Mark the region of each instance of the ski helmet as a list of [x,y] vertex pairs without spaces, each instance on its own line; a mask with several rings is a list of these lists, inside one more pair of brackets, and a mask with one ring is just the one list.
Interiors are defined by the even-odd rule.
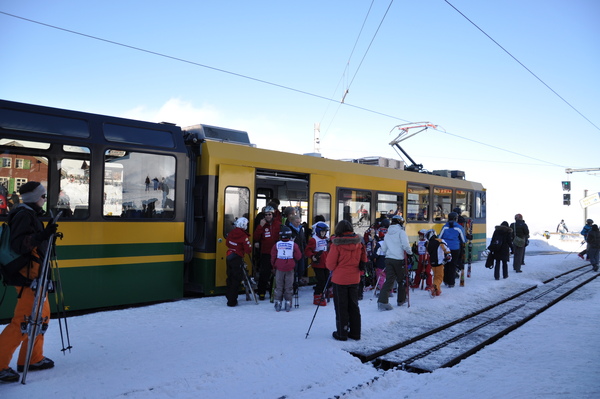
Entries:
[[425,236],[426,239],[429,240],[435,235],[436,235],[435,230],[431,229],[430,229],[426,231]]
[[266,213],[274,213],[275,210],[274,209],[272,206],[267,206],[265,207],[263,212]]
[[248,226],[248,219],[244,217],[240,217],[234,222],[235,227],[240,228],[244,230],[246,230]]
[[586,222],[588,225],[592,225],[594,223],[592,219],[587,219]]
[[448,214],[448,220],[451,221],[456,221],[458,217],[458,215],[457,213],[453,211]]
[[428,231],[427,229],[422,229],[418,231],[418,234],[421,235],[425,236]]
[[326,232],[329,231],[329,227],[326,223],[322,222],[318,222],[315,226],[315,231],[316,235],[320,237],[320,233],[324,231]]
[[390,220],[387,218],[386,218],[381,221],[381,227],[385,228],[389,228],[390,224]]
[[279,236],[281,240],[287,240],[291,239],[292,235],[292,233],[291,229],[287,226],[282,226],[280,232],[279,231]]
[[404,220],[402,216],[398,215],[394,215],[392,218],[392,223],[397,224],[403,224],[404,222]]

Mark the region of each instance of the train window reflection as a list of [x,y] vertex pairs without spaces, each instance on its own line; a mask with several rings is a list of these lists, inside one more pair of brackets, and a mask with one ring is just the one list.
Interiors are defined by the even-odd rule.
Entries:
[[89,215],[90,169],[90,163],[89,159],[70,159],[66,158],[61,160],[59,164],[60,176],[60,190],[58,199],[56,201],[56,210],[63,212],[60,218],[86,219]]
[[175,158],[171,156],[122,151],[110,149],[105,152],[103,191],[103,215],[110,217],[133,218],[170,218],[174,217],[176,179],[175,168]]
[[428,221],[429,217],[430,191],[430,187],[427,185],[422,185],[410,183],[407,188],[407,208],[406,221]]

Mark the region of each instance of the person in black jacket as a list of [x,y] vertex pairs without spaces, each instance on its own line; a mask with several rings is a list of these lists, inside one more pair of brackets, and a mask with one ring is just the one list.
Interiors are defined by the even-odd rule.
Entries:
[[[19,188],[23,203],[12,209],[8,217],[8,224],[11,230],[10,237],[10,244],[13,251],[23,255],[27,255],[27,262],[19,273],[23,278],[22,282],[15,286],[18,296],[15,312],[11,321],[4,329],[0,335],[0,381],[7,382],[15,382],[19,380],[19,374],[8,366],[16,349],[21,346],[17,362],[17,371],[23,372],[28,342],[28,335],[21,332],[21,323],[28,318],[31,314],[36,293],[29,285],[39,274],[41,263],[47,248],[49,238],[56,232],[58,225],[49,222],[45,229],[40,217],[44,212],[42,208],[46,200],[46,189],[38,182],[30,181]],[[43,355],[44,334],[36,337],[30,360],[29,371],[46,369],[54,367],[54,362]],[[47,328],[50,317],[50,309],[47,297],[45,298],[42,314],[44,324],[43,329]]]
[[591,225],[591,229],[587,235],[587,250],[588,258],[592,266],[594,271],[598,271],[599,267],[600,239],[600,231],[597,225],[595,224]]
[[496,226],[488,249],[491,251],[489,256],[495,260],[494,275],[495,279],[499,281],[500,275],[500,265],[502,262],[502,273],[504,279],[508,278],[508,264],[510,253],[514,251],[514,248],[512,240],[512,230],[509,226],[508,222],[504,221],[498,226]]
[[514,248],[513,269],[518,273],[522,273],[521,266],[524,264],[525,248],[528,242],[529,234],[529,230],[527,225],[523,219],[523,216],[520,214],[515,214],[515,222],[510,227],[513,229],[512,236]]

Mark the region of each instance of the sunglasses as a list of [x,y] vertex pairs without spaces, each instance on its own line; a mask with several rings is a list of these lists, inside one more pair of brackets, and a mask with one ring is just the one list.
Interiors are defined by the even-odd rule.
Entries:
[[41,197],[41,198],[46,199],[47,197],[46,193],[45,195],[44,193]]

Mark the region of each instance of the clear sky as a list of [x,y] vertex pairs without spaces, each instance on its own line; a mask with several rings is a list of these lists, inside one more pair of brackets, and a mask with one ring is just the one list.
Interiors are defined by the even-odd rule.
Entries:
[[[481,182],[488,190],[488,225],[511,220],[518,211],[536,231],[553,230],[562,218],[570,229],[580,231],[584,214],[577,201],[585,195],[600,191],[600,176],[585,173],[565,174],[565,168],[600,168],[600,23],[600,2],[596,0],[517,0],[325,1],[120,1],[5,1],[0,2],[0,98],[37,104],[152,121],[168,121],[183,126],[202,123],[249,131],[251,140],[260,147],[299,153],[313,152],[314,123],[320,123],[321,153],[328,158],[351,158],[376,155],[399,158],[388,143],[397,135],[390,130],[400,123],[427,121],[439,125],[401,143],[410,156],[429,170],[464,170],[468,179]],[[561,180],[572,180],[572,206],[563,206]],[[600,204],[588,208],[588,216],[600,220]],[[347,89],[344,104],[339,103]]]

